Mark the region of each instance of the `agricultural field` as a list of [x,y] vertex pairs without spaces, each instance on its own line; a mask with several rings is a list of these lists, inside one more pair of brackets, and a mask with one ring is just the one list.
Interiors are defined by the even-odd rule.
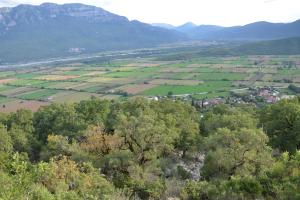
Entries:
[[288,88],[291,83],[300,87],[300,56],[244,56],[240,57],[206,57],[187,60],[179,60],[163,61],[155,57],[147,58],[121,59],[112,60],[108,62],[82,62],[45,66],[25,67],[6,70],[2,69],[0,72],[0,105],[4,111],[10,110],[15,107],[22,108],[37,109],[38,106],[46,105],[52,102],[76,102],[87,99],[93,96],[103,99],[114,99],[125,98],[133,96],[157,97],[162,96],[184,96],[189,95],[196,99],[223,97],[230,96],[232,91],[258,86],[260,87],[269,86],[276,87],[287,93],[291,93]]

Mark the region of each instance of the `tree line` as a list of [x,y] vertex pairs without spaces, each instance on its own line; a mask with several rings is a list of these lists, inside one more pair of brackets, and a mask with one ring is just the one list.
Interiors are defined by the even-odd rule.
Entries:
[[[236,199],[300,199],[300,102],[298,98],[281,101],[275,104],[259,108],[248,105],[219,105],[199,112],[187,102],[168,100],[152,101],[142,98],[134,98],[124,101],[110,101],[93,98],[73,104],[53,104],[41,108],[35,113],[28,110],[20,110],[13,113],[0,115],[0,199],[38,199],[42,200],[63,199],[113,199],[161,199],[176,198],[185,200]],[[192,173],[184,168],[184,163],[196,163],[195,158],[200,152],[203,156],[203,166],[192,170],[200,175],[200,178],[194,178]]]

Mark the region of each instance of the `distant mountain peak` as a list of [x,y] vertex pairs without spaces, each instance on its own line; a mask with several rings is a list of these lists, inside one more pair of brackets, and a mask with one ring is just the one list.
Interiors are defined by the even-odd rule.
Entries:
[[192,28],[197,26],[197,25],[191,22],[186,22],[188,23],[183,24],[180,26],[178,27],[182,27],[183,29],[183,27],[188,28]]
[[291,37],[295,37],[300,36],[300,20],[290,23],[273,23],[264,21],[260,21],[252,23],[242,26],[224,27],[212,25],[204,25],[194,26],[194,24],[188,23],[181,26],[177,27],[177,30],[186,34],[191,38],[195,39],[214,40],[262,40],[277,39]]
[[91,21],[100,22],[112,21],[116,20],[128,21],[126,17],[119,16],[109,12],[101,8],[77,3],[67,4],[63,4],[61,5],[53,3],[43,3],[43,4],[36,6],[35,5],[21,4],[15,7],[8,10],[6,8],[6,13],[5,15],[4,10],[0,10],[0,20],[4,21],[6,25],[13,23],[11,22],[18,23],[18,22],[22,23],[24,22],[33,23],[50,19],[48,18],[71,17],[86,18]]

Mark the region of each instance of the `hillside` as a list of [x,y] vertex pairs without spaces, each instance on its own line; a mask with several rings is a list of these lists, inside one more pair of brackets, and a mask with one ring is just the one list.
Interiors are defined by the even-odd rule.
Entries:
[[[97,7],[80,4],[66,4],[62,5],[46,3],[39,6],[25,5],[21,5],[11,8],[0,8],[0,64],[35,60],[56,57],[68,56],[86,53],[91,53],[104,51],[154,47],[164,44],[195,40],[226,40],[230,41],[259,40],[271,40],[292,37],[300,37],[300,20],[290,23],[279,23],[257,22],[243,26],[229,27],[225,27],[210,25],[202,25],[198,26],[190,22],[178,27],[166,24],[146,24],[135,20],[131,21],[125,17],[114,14]],[[270,45],[263,43],[266,45],[259,48],[261,52]],[[255,48],[250,45],[242,48],[252,48],[255,52]],[[294,52],[297,46],[293,49],[288,49],[289,52]],[[281,51],[277,49],[271,52]]]
[[191,38],[195,39],[216,40],[267,40],[294,37],[300,36],[300,20],[290,23],[277,23],[261,22],[257,22],[249,24],[242,26],[224,27],[212,25],[202,25],[198,26],[191,23],[187,23],[181,26],[175,28],[173,29],[186,34]]
[[206,47],[197,46],[191,47],[173,52],[167,55],[160,55],[159,60],[171,61],[178,60],[186,60],[195,59],[200,57],[229,56],[236,56],[259,55],[300,55],[300,37],[293,37],[295,38],[290,38],[274,40],[270,40],[250,42],[244,43],[246,42],[230,42],[223,44],[213,45]]
[[78,53],[87,53],[108,50],[117,50],[155,46],[160,44],[180,41],[184,38],[182,34],[136,21],[130,21],[125,17],[119,16],[106,11],[100,8],[79,4],[70,4],[60,5],[47,3],[39,6],[26,5],[22,5],[12,8],[1,8],[0,11],[0,62],[11,62],[53,57],[70,55]]
[[276,40],[257,42],[242,45],[234,49],[234,52],[247,55],[293,55],[300,54],[300,37],[294,37],[296,38],[291,38]]

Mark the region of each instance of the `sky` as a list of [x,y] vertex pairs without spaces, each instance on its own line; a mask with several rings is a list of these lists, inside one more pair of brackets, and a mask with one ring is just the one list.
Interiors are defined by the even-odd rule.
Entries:
[[281,22],[291,22],[300,19],[300,0],[0,0],[0,7],[9,6],[14,6],[23,3],[38,5],[46,1],[60,4],[67,3],[82,3],[101,7],[113,13],[120,15],[125,16],[131,20],[137,20],[148,23],[166,23],[174,25],[180,25],[188,22],[192,22],[198,25],[205,24],[209,24],[225,26],[243,25],[258,21]]

